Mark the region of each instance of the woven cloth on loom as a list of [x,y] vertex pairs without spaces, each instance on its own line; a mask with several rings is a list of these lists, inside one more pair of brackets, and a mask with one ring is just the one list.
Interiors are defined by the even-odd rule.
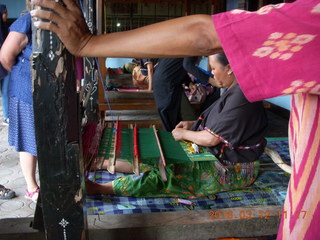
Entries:
[[[202,152],[195,154],[191,154],[186,143],[184,142],[178,142],[174,140],[171,133],[163,130],[159,130],[158,134],[162,149],[167,163],[181,163],[191,161],[211,161],[218,160],[204,148],[201,148]],[[160,154],[154,133],[153,128],[139,128],[138,133],[140,158],[142,163],[151,164],[157,164],[160,156]],[[116,157],[119,159],[126,160],[132,163],[133,155],[133,129],[121,129],[120,155]],[[112,157],[113,153],[114,141],[114,128],[105,128],[104,132],[99,149],[98,156],[103,157],[107,159]]]
[[[261,168],[267,168],[267,170],[262,170],[256,181],[249,188],[233,191],[217,193],[215,201],[205,198],[201,198],[189,200],[194,204],[191,207],[182,203],[177,204],[177,198],[145,198],[123,197],[118,197],[105,195],[87,196],[86,201],[86,205],[87,213],[93,215],[102,214],[119,214],[144,213],[170,211],[176,211],[199,210],[237,207],[244,206],[267,205],[282,205],[285,199],[288,182],[290,176],[286,173],[282,171],[270,170],[270,165]],[[290,159],[288,147],[288,142],[287,138],[273,138],[268,140],[268,145],[277,151],[286,163],[290,163]],[[106,171],[97,171],[95,177],[96,182],[100,183],[109,182],[116,178],[125,175],[121,173],[111,175]],[[261,155],[261,163],[272,163],[271,159],[266,155]],[[94,177],[92,173],[89,178],[93,180]],[[272,168],[279,169],[275,164]]]

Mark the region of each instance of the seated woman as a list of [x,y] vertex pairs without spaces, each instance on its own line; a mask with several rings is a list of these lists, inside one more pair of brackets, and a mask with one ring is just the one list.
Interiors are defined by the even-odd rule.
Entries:
[[[214,77],[210,83],[218,87],[227,87],[228,89],[223,95],[201,114],[198,120],[194,122],[180,122],[172,132],[174,140],[187,140],[205,147],[220,160],[212,161],[194,162],[182,164],[170,164],[166,165],[167,182],[162,181],[158,167],[141,164],[143,174],[121,177],[111,182],[100,184],[87,181],[87,194],[113,194],[121,196],[146,197],[171,197],[192,198],[208,196],[218,192],[242,188],[251,185],[258,175],[259,167],[259,157],[263,153],[266,142],[264,136],[267,126],[267,118],[261,102],[250,103],[241,91],[224,52],[209,57],[209,61]],[[115,170],[130,173],[132,168],[128,162],[117,162]]]

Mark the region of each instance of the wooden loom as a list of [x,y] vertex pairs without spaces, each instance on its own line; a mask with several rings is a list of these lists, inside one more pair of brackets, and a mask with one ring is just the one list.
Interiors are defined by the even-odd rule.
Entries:
[[[224,166],[219,162],[217,158],[201,146],[196,146],[201,152],[195,153],[191,143],[184,141],[175,141],[171,133],[163,130],[157,130],[154,125],[150,128],[140,128],[136,125],[131,124],[128,128],[122,128],[119,120],[117,120],[113,128],[111,124],[106,127],[101,127],[101,124],[97,124],[95,130],[88,130],[95,133],[88,140],[84,139],[84,155],[87,166],[86,168],[89,173],[93,166],[102,166],[105,159],[108,160],[107,170],[113,175],[115,172],[116,161],[126,161],[131,163],[133,173],[140,175],[139,163],[146,163],[154,166],[158,165],[163,182],[167,180],[165,168],[167,164],[188,163],[195,161],[214,161],[215,165],[219,170],[225,171],[233,166]],[[291,172],[291,167],[284,163],[279,154],[270,147],[265,147],[265,154],[269,156],[278,167],[290,174]],[[260,166],[269,165],[260,169],[273,170],[281,170],[272,167],[267,163]],[[84,138],[88,138],[88,134],[84,134]],[[87,126],[91,127],[92,125]]]
[[[158,165],[162,178],[165,182],[167,179],[165,169],[167,163],[190,163],[193,161],[216,161],[217,159],[210,153],[200,147],[200,153],[192,153],[192,148],[190,143],[183,141],[176,142],[171,133],[163,130],[157,130],[154,125],[150,128],[140,128],[137,126],[130,125],[129,128],[122,128],[120,123],[118,120],[112,128],[109,123],[109,127],[104,128],[103,134],[101,134],[101,127],[97,126],[96,135],[101,136],[101,141],[99,149],[95,155],[87,159],[87,166],[97,166],[101,165],[106,158],[108,161],[108,170],[111,174],[115,174],[115,166],[116,160],[131,162],[133,173],[140,175],[139,163],[147,163],[153,165]],[[95,147],[97,136],[94,136],[92,143]],[[87,147],[88,149],[92,149],[92,147]],[[90,167],[86,168],[90,171]],[[91,162],[96,161],[95,164]]]

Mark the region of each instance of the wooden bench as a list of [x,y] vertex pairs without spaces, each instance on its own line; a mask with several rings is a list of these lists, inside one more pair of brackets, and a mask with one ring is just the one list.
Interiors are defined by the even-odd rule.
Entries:
[[[107,121],[113,121],[118,115],[123,125],[129,124],[136,123],[143,127],[148,127],[151,125],[156,125],[157,129],[162,127],[160,118],[158,114],[154,98],[153,93],[143,92],[127,92],[109,91],[105,91],[103,85],[99,80],[98,87],[98,106],[101,118]],[[121,85],[123,82],[123,85],[129,87],[131,82],[132,82],[130,74],[110,74],[109,76],[112,82],[116,85]],[[101,71],[102,78],[105,79],[107,74],[107,70],[105,66],[105,59],[99,59],[99,63]]]

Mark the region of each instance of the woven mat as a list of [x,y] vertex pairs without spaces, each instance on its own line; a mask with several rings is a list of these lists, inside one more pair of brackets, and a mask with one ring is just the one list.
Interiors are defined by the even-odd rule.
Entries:
[[[201,198],[189,200],[193,205],[184,203],[180,199],[174,198],[145,198],[123,197],[118,197],[106,195],[87,195],[86,200],[86,210],[89,215],[120,214],[143,213],[171,211],[186,211],[211,209],[228,208],[244,206],[267,205],[283,205],[286,194],[287,187],[290,175],[284,172],[274,164],[272,165],[261,166],[267,170],[261,170],[258,178],[249,188],[226,192],[222,192],[208,198]],[[287,138],[268,138],[268,145],[278,152],[285,162],[290,163],[288,144]],[[95,175],[96,182],[103,183],[111,181],[118,177],[126,175],[121,173],[110,174],[106,171],[97,171]],[[272,163],[272,160],[266,155],[261,155],[261,163]],[[92,181],[93,177],[93,173],[89,177]]]

